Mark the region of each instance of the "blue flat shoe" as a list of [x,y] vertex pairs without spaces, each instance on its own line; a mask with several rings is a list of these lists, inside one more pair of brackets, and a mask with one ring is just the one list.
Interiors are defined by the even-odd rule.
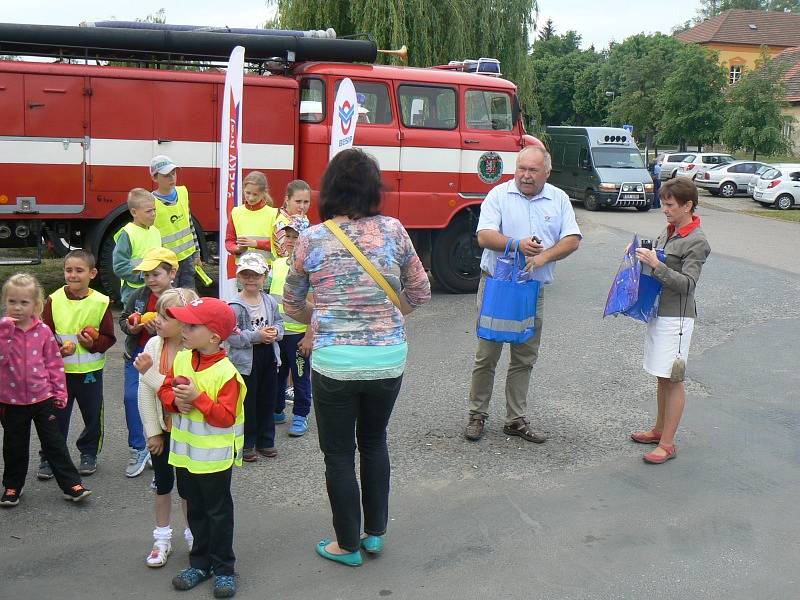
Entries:
[[361,547],[367,552],[371,554],[379,554],[383,550],[384,542],[384,536],[367,535],[367,537],[362,539],[360,543]]
[[360,551],[353,552],[345,554],[334,554],[326,550],[326,546],[331,543],[332,539],[326,538],[320,541],[316,546],[317,553],[324,558],[349,566],[355,567],[361,565],[363,561]]

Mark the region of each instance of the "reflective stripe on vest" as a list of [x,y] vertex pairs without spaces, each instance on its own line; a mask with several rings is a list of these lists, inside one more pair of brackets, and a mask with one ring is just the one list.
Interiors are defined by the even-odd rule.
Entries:
[[72,300],[67,297],[63,287],[50,294],[52,315],[56,334],[61,338],[62,342],[69,340],[75,344],[76,349],[74,354],[63,358],[65,373],[87,373],[103,369],[105,362],[105,354],[92,352],[81,345],[78,341],[77,333],[87,326],[91,326],[99,330],[104,315],[109,305],[109,298],[96,290],[91,290],[88,296],[80,300]]
[[[233,208],[231,212],[231,218],[234,228],[237,237],[248,237],[260,241],[271,240],[273,227],[278,213],[278,209],[267,205],[257,210],[249,210],[244,204]],[[272,263],[273,257],[271,252],[253,248],[247,251],[259,253],[264,257],[268,264]],[[237,265],[239,260],[236,256]]]
[[161,232],[163,246],[175,252],[179,261],[183,260],[193,255],[196,251],[194,236],[192,232],[188,192],[186,186],[176,186],[177,200],[174,205],[168,205],[156,197],[156,216],[155,225]]
[[275,260],[272,265],[270,289],[270,296],[275,300],[278,305],[279,310],[284,319],[284,327],[287,332],[296,333],[303,333],[307,331],[307,325],[296,320],[286,314],[283,305],[283,292],[289,269],[287,258],[283,257]]
[[[131,264],[134,268],[141,262],[144,256],[150,249],[154,248],[161,247],[162,243],[161,232],[157,227],[153,226],[146,229],[134,224],[133,222],[129,222],[114,235],[115,243],[123,230],[128,234],[129,239],[131,246]],[[126,285],[131,288],[140,288],[144,286],[144,283],[132,283],[128,281],[121,280],[122,287]]]
[[189,350],[182,350],[176,354],[173,366],[174,376],[182,375],[191,379],[198,390],[204,392],[212,399],[216,399],[222,387],[234,376],[239,383],[240,392],[237,403],[235,424],[230,427],[216,427],[207,423],[202,413],[194,407],[188,414],[173,414],[170,443],[169,464],[185,468],[193,473],[211,473],[226,470],[234,464],[241,466],[244,441],[244,416],[243,403],[246,392],[246,386],[241,376],[227,357],[200,372],[195,372],[191,364],[193,353]]

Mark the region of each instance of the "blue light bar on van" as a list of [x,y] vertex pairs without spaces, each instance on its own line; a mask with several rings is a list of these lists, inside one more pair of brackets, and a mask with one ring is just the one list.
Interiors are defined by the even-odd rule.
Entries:
[[605,136],[597,140],[598,144],[622,144],[629,145],[632,143],[632,139],[625,135],[605,135]]

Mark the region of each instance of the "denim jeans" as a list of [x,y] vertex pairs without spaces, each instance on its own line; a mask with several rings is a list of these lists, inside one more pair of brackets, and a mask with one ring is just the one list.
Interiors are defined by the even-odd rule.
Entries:
[[[333,516],[333,525],[340,547],[351,552],[358,550],[360,543],[362,505],[364,514],[364,532],[371,535],[384,535],[387,526],[390,467],[386,435],[386,428],[401,387],[402,376],[390,379],[349,381],[332,379],[312,371],[313,396],[320,448],[324,454],[327,490]],[[360,493],[355,471],[355,456],[356,444],[360,455]]]
[[146,446],[143,427],[138,407],[138,397],[139,373],[133,365],[133,362],[142,349],[137,349],[133,354],[130,360],[124,360],[124,407],[126,423],[128,431],[128,447],[138,450],[143,450]]
[[310,380],[311,364],[311,356],[305,358],[297,354],[297,348],[305,333],[287,333],[279,343],[281,354],[281,365],[278,372],[278,378],[275,412],[279,413],[284,411],[286,403],[285,397],[289,373],[292,374],[294,393],[293,415],[306,417],[310,414],[311,398],[311,384]]

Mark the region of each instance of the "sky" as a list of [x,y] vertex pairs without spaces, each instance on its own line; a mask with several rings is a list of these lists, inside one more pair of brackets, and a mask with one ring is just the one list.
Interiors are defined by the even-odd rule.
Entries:
[[[166,10],[167,22],[177,24],[209,25],[239,27],[255,27],[263,23],[274,9],[268,7],[265,0],[189,0],[101,0],[81,0],[77,2],[65,2],[61,0],[4,0],[0,16],[0,22],[61,25],[77,25],[83,21],[91,22],[110,19],[131,20],[144,17],[162,8]],[[538,0],[539,10],[538,22],[542,26],[548,18],[552,18],[557,33],[562,34],[569,30],[574,30],[581,34],[584,48],[594,45],[597,51],[607,46],[610,41],[621,41],[631,35],[642,32],[651,33],[658,31],[669,34],[672,27],[696,16],[699,0],[672,0],[666,3],[661,0]]]

